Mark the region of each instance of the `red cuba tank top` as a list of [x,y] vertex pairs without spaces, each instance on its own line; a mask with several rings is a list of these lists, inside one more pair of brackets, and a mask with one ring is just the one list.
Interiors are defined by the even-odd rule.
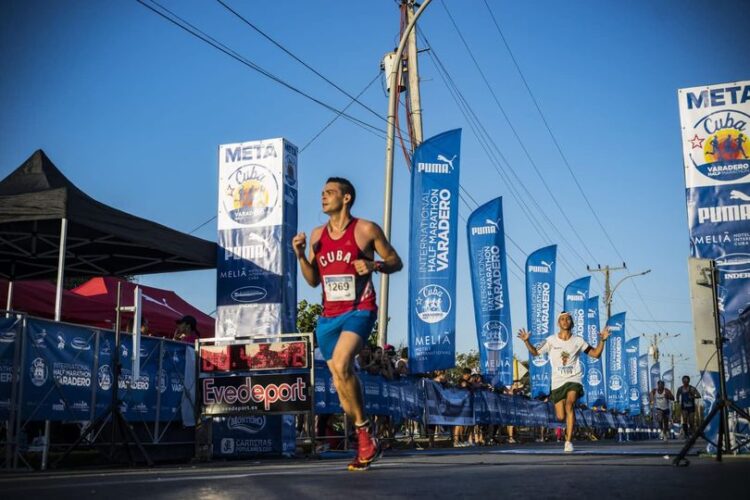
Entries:
[[373,311],[377,310],[376,298],[370,274],[363,276],[357,274],[353,262],[359,259],[372,260],[362,252],[355,241],[355,229],[358,219],[352,218],[340,239],[333,239],[330,235],[326,224],[315,247],[315,261],[317,265],[323,291],[323,308],[322,317],[334,317],[355,310],[362,310]]

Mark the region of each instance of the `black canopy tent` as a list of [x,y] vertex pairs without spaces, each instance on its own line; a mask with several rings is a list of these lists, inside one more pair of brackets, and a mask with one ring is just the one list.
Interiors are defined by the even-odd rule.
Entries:
[[[63,275],[83,277],[136,275],[216,268],[216,243],[191,236],[116,209],[96,201],[78,188],[62,174],[42,150],[37,150],[30,158],[0,182],[0,276],[12,282],[21,279],[57,279],[58,296],[61,295]],[[60,303],[56,305],[58,320]]]

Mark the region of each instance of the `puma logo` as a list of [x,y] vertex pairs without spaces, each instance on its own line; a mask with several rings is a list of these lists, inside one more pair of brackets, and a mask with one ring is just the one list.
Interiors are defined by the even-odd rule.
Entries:
[[731,190],[730,193],[730,199],[736,199],[744,201],[750,202],[750,196],[740,191],[736,190]]
[[437,159],[439,161],[445,162],[445,163],[449,164],[451,170],[453,170],[453,162],[457,156],[458,155],[454,155],[450,160],[445,156],[441,154],[438,154]]

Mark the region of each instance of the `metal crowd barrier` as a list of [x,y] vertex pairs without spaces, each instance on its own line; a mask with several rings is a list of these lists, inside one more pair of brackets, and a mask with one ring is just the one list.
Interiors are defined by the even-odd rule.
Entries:
[[[161,338],[143,337],[140,350],[140,375],[136,381],[132,376],[132,337],[122,333],[120,349],[122,371],[117,385],[113,379],[112,353],[117,348],[113,331],[31,317],[21,313],[6,311],[0,318],[0,421],[5,422],[4,459],[6,468],[18,468],[19,460],[30,466],[23,454],[42,451],[42,467],[46,468],[51,441],[50,423],[76,423],[82,432],[109,408],[115,389],[120,403],[120,411],[127,421],[144,431],[151,445],[163,444],[168,431],[177,421],[188,426],[195,425],[195,356],[193,346]],[[44,424],[44,435],[28,443],[28,433]],[[86,445],[101,444],[100,430],[88,438]]]

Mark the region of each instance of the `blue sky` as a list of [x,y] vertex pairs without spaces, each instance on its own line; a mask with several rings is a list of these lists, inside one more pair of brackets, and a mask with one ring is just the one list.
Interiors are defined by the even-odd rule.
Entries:
[[[507,42],[576,177],[615,245],[610,244],[585,203],[542,121],[482,0],[433,0],[419,27],[529,194],[514,181],[543,224],[536,232],[468,126],[427,52],[420,59],[425,137],[462,126],[462,185],[480,205],[497,195],[505,198],[505,230],[521,249],[509,245],[510,257],[522,266],[527,253],[553,242],[573,272],[559,266],[557,280],[561,285],[586,274],[586,264],[618,264],[624,259],[632,272],[652,268],[651,274],[625,282],[617,291],[613,312],[628,310],[627,336],[667,331],[681,336],[663,343],[661,350],[690,357],[677,371],[695,373],[686,266],[688,242],[676,89],[750,78],[749,34],[750,16],[746,3],[739,1],[527,2],[489,1]],[[302,148],[335,114],[257,73],[165,21],[135,1],[5,2],[0,14],[0,176],[5,176],[37,149],[42,147],[65,175],[94,198],[131,213],[186,232],[215,216],[217,204],[217,149],[219,144],[283,136]],[[350,94],[358,94],[378,74],[381,57],[397,44],[398,11],[393,0],[360,2],[258,1],[227,3]],[[300,154],[300,229],[308,231],[325,220],[319,205],[320,187],[330,175],[348,176],[359,189],[355,215],[382,222],[384,139],[340,118]],[[351,101],[257,34],[216,2],[163,0],[162,4],[270,72],[340,110]],[[215,308],[215,272],[197,272],[142,277],[143,284],[173,289],[208,313]],[[464,229],[459,233],[458,351],[476,347]],[[409,174],[402,154],[396,154],[393,243],[402,256],[407,256]],[[406,273],[392,277],[390,339],[395,344],[406,343]],[[554,205],[453,27],[444,6],[448,8],[491,87],[530,156],[564,208],[565,216]],[[511,273],[509,284],[514,330],[525,325],[524,283]],[[380,76],[360,100],[384,116],[388,104]],[[348,112],[383,130],[385,122],[354,104]],[[299,297],[317,301],[320,294],[300,281]],[[215,220],[194,233],[215,241]],[[593,293],[601,294],[602,279],[593,279]],[[461,204],[462,227],[471,209]],[[575,237],[565,217],[573,223],[585,246]]]

